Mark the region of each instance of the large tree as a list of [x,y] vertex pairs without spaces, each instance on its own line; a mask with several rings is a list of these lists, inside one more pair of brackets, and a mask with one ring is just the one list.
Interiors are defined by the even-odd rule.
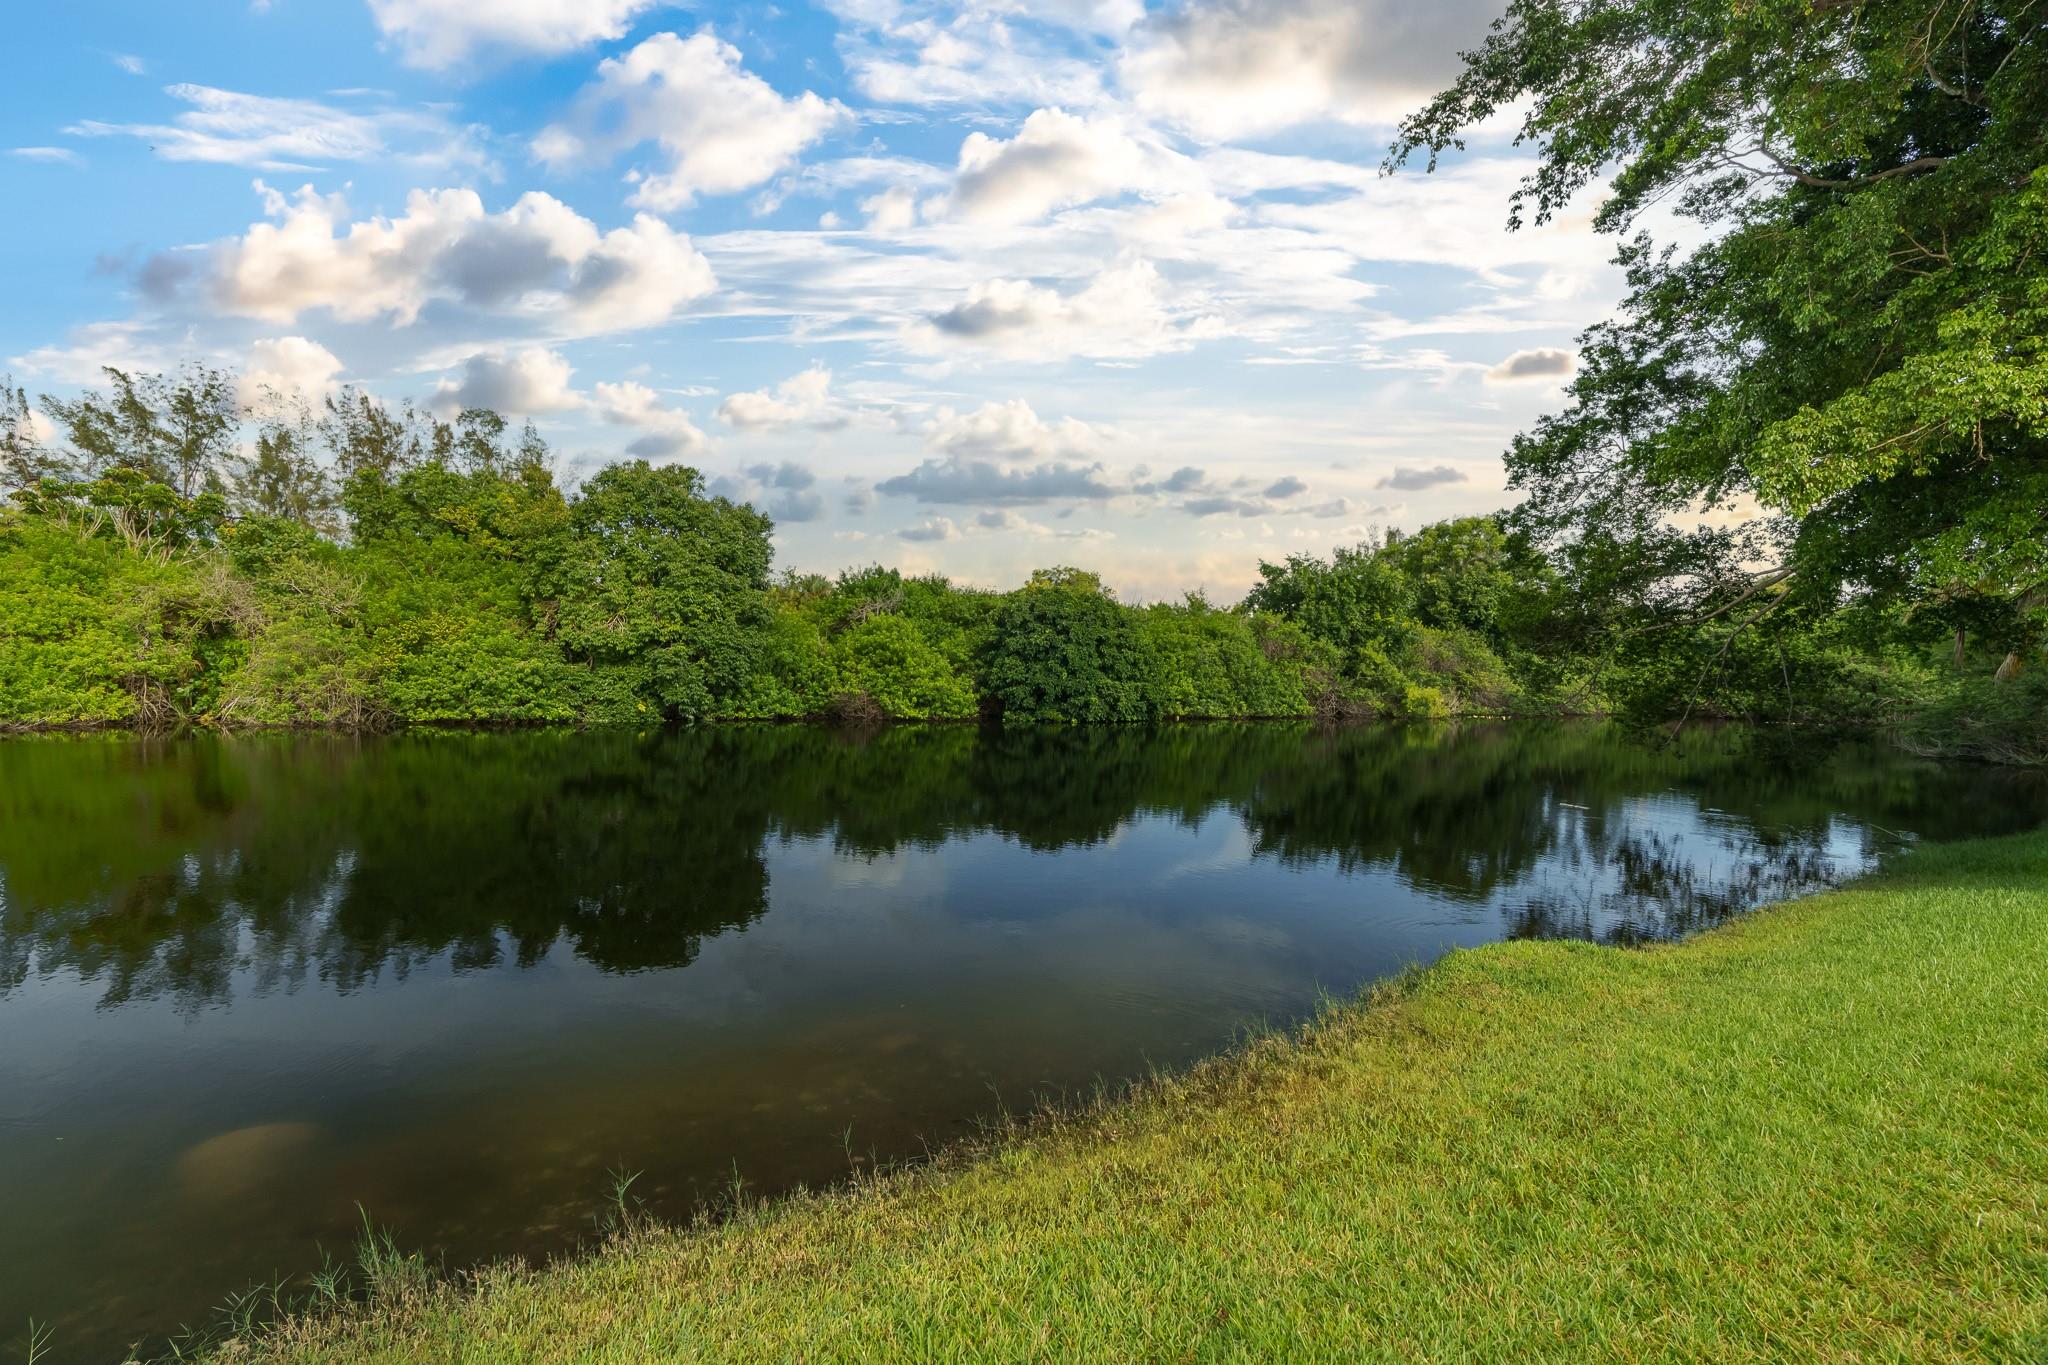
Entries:
[[554,611],[558,637],[574,657],[631,674],[626,683],[653,708],[669,715],[694,718],[714,713],[719,703],[738,692],[750,675],[766,616],[764,595],[772,553],[770,520],[747,505],[705,495],[702,477],[695,469],[635,461],[607,466],[584,485],[570,512],[569,537],[558,573]]
[[[1595,222],[1620,235],[1631,288],[1620,316],[1587,332],[1568,408],[1517,440],[1507,457],[1514,485],[1529,492],[1522,518],[1566,553],[1608,568],[1644,611],[1736,630],[1780,609],[1875,603],[1925,622],[1980,629],[2013,642],[2038,639],[2048,608],[2048,5],[2038,0],[1514,0],[1455,85],[1404,124],[1389,165],[1425,152],[1431,165],[1479,121],[1514,110],[1538,160],[1510,208],[1511,224],[1548,219],[1596,177],[1613,177]],[[1690,252],[1660,250],[1635,227],[1659,203],[1705,224],[1707,243]],[[1749,507],[1765,514],[1741,531],[1674,531],[1704,509]]]

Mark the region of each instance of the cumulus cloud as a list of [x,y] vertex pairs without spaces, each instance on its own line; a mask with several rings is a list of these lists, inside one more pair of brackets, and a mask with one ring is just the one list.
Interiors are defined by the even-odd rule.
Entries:
[[748,468],[747,472],[750,477],[765,487],[793,491],[801,491],[813,487],[816,482],[816,474],[806,467],[793,462],[784,462],[777,464],[764,462]]
[[1187,349],[1200,340],[1222,334],[1222,322],[1216,315],[1170,301],[1163,276],[1149,260],[1133,259],[1104,270],[1082,289],[1069,295],[1025,280],[997,279],[974,286],[961,302],[928,318],[927,350],[955,340],[985,347],[1016,358],[1051,360],[1076,355],[1103,358],[1134,358]]
[[630,441],[625,450],[632,456],[656,462],[700,453],[709,448],[709,440],[685,412],[664,405],[660,393],[635,381],[617,383],[600,382],[592,387],[591,405],[607,423],[641,430],[643,434]]
[[772,390],[739,392],[729,395],[718,408],[719,418],[739,431],[776,431],[804,425],[819,430],[834,430],[846,425],[849,417],[834,405],[830,395],[831,371],[817,366],[776,385]]
[[1137,181],[1145,156],[1139,145],[1112,120],[1085,120],[1056,107],[1032,112],[1013,139],[997,139],[980,132],[970,133],[962,144],[953,191],[945,203],[948,214],[969,222],[1018,224],[1033,221],[1053,211],[1119,192]]
[[906,186],[893,187],[861,201],[861,210],[867,216],[866,225],[871,232],[897,232],[906,230],[915,225],[918,214],[915,192]]
[[145,140],[162,159],[242,165],[269,170],[312,170],[344,162],[376,161],[417,167],[486,169],[490,164],[474,130],[454,125],[440,112],[396,109],[351,110],[313,100],[265,97],[194,84],[173,84],[165,92],[190,107],[166,123],[110,123],[86,119],[64,130],[74,136],[124,136]]
[[931,518],[918,525],[898,531],[900,538],[906,541],[921,543],[947,541],[959,538],[960,530],[950,518],[941,516]]
[[344,321],[388,320],[410,325],[431,301],[446,300],[484,313],[529,320],[559,334],[586,334],[662,323],[717,286],[710,265],[687,238],[647,214],[607,233],[550,195],[529,192],[503,213],[487,213],[477,193],[463,188],[414,191],[402,216],[349,222],[344,200],[306,187],[289,198],[259,183],[269,220],[208,249],[155,257],[143,270],[144,290],[162,297],[198,278],[209,303],[230,313],[287,323],[310,310],[324,310]]
[[1400,466],[1392,473],[1380,479],[1374,487],[1404,491],[1418,491],[1438,486],[1465,482],[1469,479],[1465,473],[1449,465],[1439,465],[1428,468]]
[[1097,63],[1071,49],[1071,34],[1046,33],[1036,24],[1012,23],[1019,9],[1030,18],[1070,23],[1091,12],[1106,15],[1103,32],[1121,32],[1142,11],[1142,0],[1111,0],[1098,6],[1061,3],[955,5],[937,0],[824,0],[839,19],[839,52],[858,89],[869,99],[885,105],[1089,106],[1103,99],[1102,78]]
[[1100,443],[1100,433],[1088,424],[1069,417],[1047,423],[1023,400],[986,403],[971,413],[961,414],[942,407],[927,431],[927,444],[934,450],[956,457],[1041,461],[1089,455]]
[[1534,348],[1515,351],[1487,371],[1486,378],[1489,383],[1507,383],[1561,380],[1569,377],[1576,371],[1577,359],[1575,352],[1560,348]]
[[1222,0],[1186,0],[1151,16],[1136,29],[1120,63],[1121,82],[1140,108],[1213,140],[1232,140],[1314,121],[1386,123],[1403,116],[1456,76],[1460,65],[1457,54],[1481,42],[1490,21],[1505,7],[1501,0]]
[[631,20],[657,0],[370,0],[371,14],[381,33],[396,42],[406,62],[433,69],[456,64],[480,49],[496,48],[551,55],[622,36]]
[[877,483],[876,490],[885,495],[911,497],[922,503],[968,505],[1034,504],[1065,500],[1099,501],[1114,496],[1117,490],[1107,482],[1102,467],[1057,461],[1025,468],[1010,468],[994,460],[951,457],[926,460],[912,471]]
[[241,385],[245,403],[269,390],[285,395],[297,394],[317,398],[331,390],[343,368],[342,362],[324,346],[301,335],[256,341],[250,348],[242,373]]
[[1307,486],[1301,479],[1288,475],[1276,481],[1264,490],[1264,496],[1273,499],[1289,499],[1307,492]]
[[440,380],[429,405],[447,416],[466,408],[486,408],[506,415],[529,416],[571,411],[585,406],[586,400],[571,388],[572,366],[558,353],[538,347],[507,353],[479,353],[464,360],[459,377]]
[[768,498],[760,507],[771,519],[779,523],[807,523],[822,519],[825,507],[825,498],[815,490],[781,492]]
[[846,107],[810,92],[789,100],[742,67],[740,51],[706,31],[686,39],[672,33],[656,34],[622,55],[600,62],[595,79],[578,97],[570,119],[542,130],[533,143],[534,154],[558,170],[608,160],[624,150],[650,141],[658,144],[669,159],[665,169],[632,172],[632,204],[666,213],[685,207],[699,194],[728,194],[764,183],[792,164],[803,150],[852,117]]
[[746,473],[765,491],[760,506],[775,521],[789,523],[802,523],[818,520],[823,514],[825,503],[823,495],[815,490],[816,476],[809,468],[792,462],[758,464],[749,468]]
[[1188,499],[1181,504],[1182,510],[1191,516],[1202,517],[1221,515],[1232,515],[1248,518],[1266,515],[1271,510],[1264,502],[1227,495],[1218,494]]

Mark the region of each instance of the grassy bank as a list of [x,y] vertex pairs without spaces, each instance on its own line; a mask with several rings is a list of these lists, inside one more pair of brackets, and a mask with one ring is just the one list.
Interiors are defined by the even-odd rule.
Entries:
[[1273,1039],[1100,1113],[1038,1130],[970,1161],[853,1190],[756,1207],[715,1228],[639,1231],[606,1253],[539,1272],[494,1270],[464,1288],[415,1284],[369,1309],[289,1327],[262,1345],[279,1359],[995,1358],[1461,1357],[2039,1359],[2048,1354],[2048,833],[1914,852],[1887,876],[1747,919],[1680,946],[1632,952],[1565,943],[1513,943],[1465,952],[1291,1039]]

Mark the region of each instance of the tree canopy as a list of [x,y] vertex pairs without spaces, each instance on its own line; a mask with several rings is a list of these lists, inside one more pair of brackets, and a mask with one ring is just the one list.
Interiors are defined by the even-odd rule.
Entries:
[[[1403,125],[1389,167],[1425,153],[1431,167],[1476,123],[1513,108],[1538,161],[1509,208],[1511,224],[1548,219],[1597,177],[1612,174],[1595,222],[1619,235],[1630,288],[1620,316],[1587,331],[1568,407],[1515,442],[1507,457],[1513,485],[1529,493],[1520,521],[1650,613],[1744,629],[1778,612],[1897,607],[1919,624],[1990,631],[2011,650],[2039,641],[2048,609],[2048,20],[2037,0],[1760,0],[1706,7],[1685,0],[1514,0],[1455,84]],[[1659,204],[1699,222],[1708,240],[1689,253],[1657,247],[1638,225]],[[1686,529],[1703,511],[1760,513],[1740,528]]]

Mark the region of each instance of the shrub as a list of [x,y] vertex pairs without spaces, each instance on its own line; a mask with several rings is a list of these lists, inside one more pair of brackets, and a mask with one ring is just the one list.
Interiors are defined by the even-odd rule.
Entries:
[[1149,696],[1156,665],[1135,627],[1134,612],[1108,597],[1096,583],[1049,576],[1072,571],[1042,571],[1029,586],[1005,598],[995,611],[987,668],[988,690],[1007,722],[1101,723],[1142,721],[1152,713]]

